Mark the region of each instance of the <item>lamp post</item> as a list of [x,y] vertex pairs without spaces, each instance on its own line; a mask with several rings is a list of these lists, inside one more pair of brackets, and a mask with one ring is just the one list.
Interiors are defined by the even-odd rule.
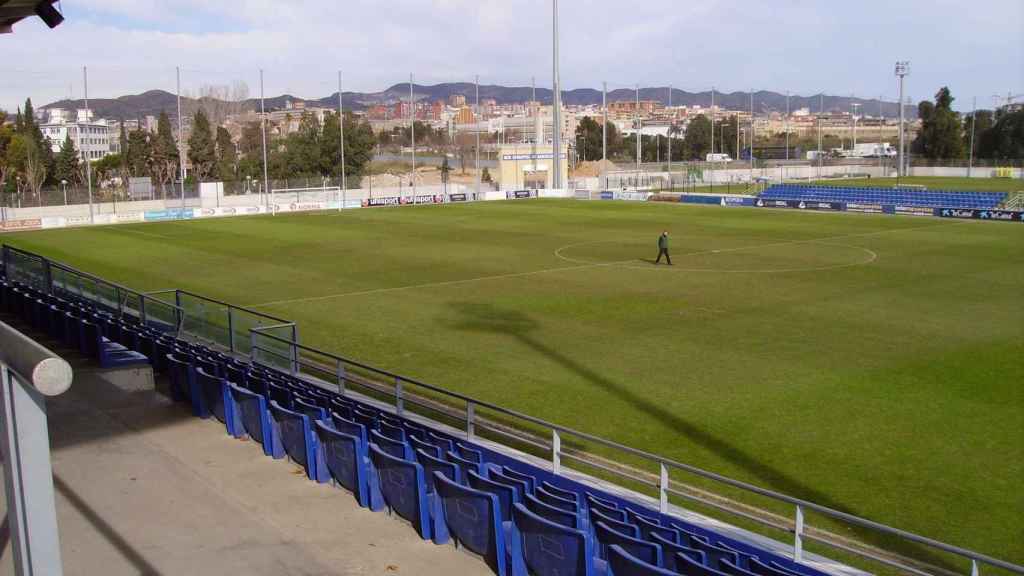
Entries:
[[66,179],[62,179],[61,184],[63,188],[64,204],[66,206],[68,205],[67,194],[67,183],[68,183]]
[[904,176],[905,167],[904,166],[904,143],[905,139],[904,112],[904,77],[909,74],[909,61],[897,61],[895,65],[895,74],[899,79],[899,140],[898,161],[897,178]]

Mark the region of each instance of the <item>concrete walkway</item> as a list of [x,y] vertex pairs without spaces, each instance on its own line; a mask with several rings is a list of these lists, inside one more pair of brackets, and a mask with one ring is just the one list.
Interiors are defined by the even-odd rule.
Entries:
[[[56,495],[64,569],[66,575],[200,575],[204,574],[289,575],[482,575],[492,573],[482,561],[450,546],[437,546],[419,539],[412,527],[397,518],[359,508],[351,495],[342,489],[310,482],[296,465],[264,456],[258,444],[230,439],[218,421],[193,419],[185,407],[138,383],[148,379],[125,371],[99,371],[71,357],[76,377],[70,392],[48,402]],[[0,576],[14,573],[6,518],[0,528]]]

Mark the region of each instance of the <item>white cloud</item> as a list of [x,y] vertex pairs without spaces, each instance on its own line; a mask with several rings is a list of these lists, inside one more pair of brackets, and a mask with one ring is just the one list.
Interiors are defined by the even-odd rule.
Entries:
[[[30,95],[38,104],[81,93],[81,65],[90,66],[90,95],[106,98],[155,88],[174,89],[174,66],[181,65],[185,90],[242,79],[258,94],[258,69],[265,68],[267,94],[288,92],[307,97],[327,95],[336,88],[336,70],[344,70],[346,89],[373,91],[404,81],[412,70],[418,82],[469,81],[478,73],[482,82],[527,85],[535,75],[540,86],[550,86],[550,0],[346,0],[342,2],[249,0],[215,4],[206,0],[84,0],[66,7],[67,22],[53,31],[34,19],[19,24],[14,35],[0,38],[5,53],[0,68],[0,107],[13,108]],[[893,97],[892,62],[899,58],[913,61],[910,91],[915,100],[928,96],[947,83],[964,106],[976,94],[988,105],[990,93],[1024,89],[1024,50],[1017,30],[1024,19],[1024,4],[1018,0],[975,0],[968,11],[954,0],[863,1],[854,6],[808,0],[778,0],[768,3],[715,0],[693,3],[665,0],[625,3],[606,0],[561,0],[562,76],[565,87],[598,87],[604,79],[612,86],[671,84],[683,89],[704,90],[713,85],[725,90],[770,89],[806,94],[820,92]]]

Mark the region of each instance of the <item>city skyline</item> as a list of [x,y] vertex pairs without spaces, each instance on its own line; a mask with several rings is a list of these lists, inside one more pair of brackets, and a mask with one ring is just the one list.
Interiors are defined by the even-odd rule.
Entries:
[[[484,4],[455,0],[427,2],[395,0],[382,20],[378,4],[295,2],[288,11],[267,0],[254,0],[223,6],[197,2],[89,0],[63,6],[68,20],[57,30],[49,30],[36,18],[18,24],[14,35],[0,39],[9,55],[0,72],[9,81],[0,86],[0,107],[12,112],[30,96],[38,105],[82,94],[81,66],[90,68],[90,96],[110,98],[157,88],[174,92],[174,66],[182,66],[182,92],[196,94],[204,86],[246,82],[250,96],[259,96],[259,68],[265,68],[266,94],[317,98],[336,89],[336,70],[343,70],[346,91],[372,92],[395,84],[414,72],[417,84],[470,81],[476,72],[486,84],[527,85],[536,76],[538,87],[550,87],[550,20],[547,0],[515,0]],[[896,5],[870,1],[840,12],[830,3],[779,2],[764,6],[740,2],[710,2],[680,7],[674,2],[651,0],[624,13],[608,2],[562,1],[562,89],[595,88],[605,79],[611,88],[671,85],[690,92],[768,90],[806,95],[818,93],[895,100],[896,86],[891,67],[897,58],[912,61],[907,93],[913,102],[930,98],[943,84],[951,87],[957,110],[969,110],[975,96],[980,107],[993,107],[992,94],[1019,93],[1024,82],[1024,50],[1015,29],[1024,18],[1024,4],[1010,0],[979,0],[965,13],[956,2],[908,1]],[[935,36],[935,28],[955,14],[957,34]],[[867,42],[863,39],[884,38],[886,42]]]

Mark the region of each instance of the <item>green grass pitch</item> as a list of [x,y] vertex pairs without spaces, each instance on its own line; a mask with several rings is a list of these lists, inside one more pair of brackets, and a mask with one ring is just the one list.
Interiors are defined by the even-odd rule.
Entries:
[[[536,200],[203,220],[7,234],[2,240],[139,289],[184,288],[298,321],[304,342],[420,379],[708,469],[1012,561],[1024,560],[1024,225],[922,218],[689,206],[676,204]],[[669,229],[674,267],[653,265],[657,233]]]

